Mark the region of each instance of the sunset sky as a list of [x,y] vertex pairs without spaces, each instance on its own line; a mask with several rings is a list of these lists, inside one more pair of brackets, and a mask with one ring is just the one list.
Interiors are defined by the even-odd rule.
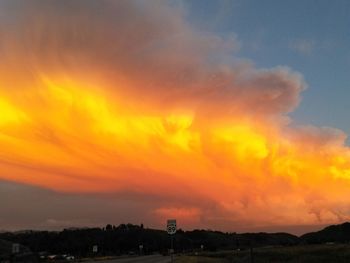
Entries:
[[350,3],[346,1],[252,1],[234,0],[230,1],[66,0],[0,0],[0,230],[37,229],[56,229],[126,223],[142,223],[147,227],[164,228],[167,218],[176,218],[182,229],[202,228],[229,231],[287,231],[298,234],[326,225],[350,220],[350,150],[347,136],[350,132],[349,112],[350,54]]

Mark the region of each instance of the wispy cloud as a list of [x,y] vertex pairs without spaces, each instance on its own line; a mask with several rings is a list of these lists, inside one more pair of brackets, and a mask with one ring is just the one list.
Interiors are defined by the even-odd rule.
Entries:
[[288,47],[292,50],[304,55],[308,55],[312,54],[312,53],[316,47],[316,42],[315,40],[307,39],[296,39],[292,41],[291,40]]

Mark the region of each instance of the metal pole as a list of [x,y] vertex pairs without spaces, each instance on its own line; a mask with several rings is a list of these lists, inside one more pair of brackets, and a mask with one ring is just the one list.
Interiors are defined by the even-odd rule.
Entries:
[[254,258],[253,249],[252,240],[250,243],[250,255],[251,263],[254,263]]
[[173,263],[173,250],[174,252],[173,243],[173,235],[171,235],[171,263]]

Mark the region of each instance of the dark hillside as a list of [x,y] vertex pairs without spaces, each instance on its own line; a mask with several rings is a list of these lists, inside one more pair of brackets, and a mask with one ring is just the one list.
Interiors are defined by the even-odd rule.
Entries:
[[317,244],[329,242],[342,243],[346,243],[350,242],[350,223],[348,222],[338,225],[332,225],[327,227],[322,230],[315,232],[304,234],[304,235],[300,237],[301,242],[311,244]]

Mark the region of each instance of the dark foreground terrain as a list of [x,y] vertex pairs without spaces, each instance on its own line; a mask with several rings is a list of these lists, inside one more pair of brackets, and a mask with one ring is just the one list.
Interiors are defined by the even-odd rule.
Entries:
[[338,244],[326,244],[322,245],[301,245],[289,247],[260,248],[253,249],[253,261],[251,258],[251,254],[249,250],[243,251],[234,251],[236,252],[229,251],[200,253],[197,255],[189,255],[176,258],[175,263],[243,263],[285,263],[341,263],[350,262],[350,245]]

